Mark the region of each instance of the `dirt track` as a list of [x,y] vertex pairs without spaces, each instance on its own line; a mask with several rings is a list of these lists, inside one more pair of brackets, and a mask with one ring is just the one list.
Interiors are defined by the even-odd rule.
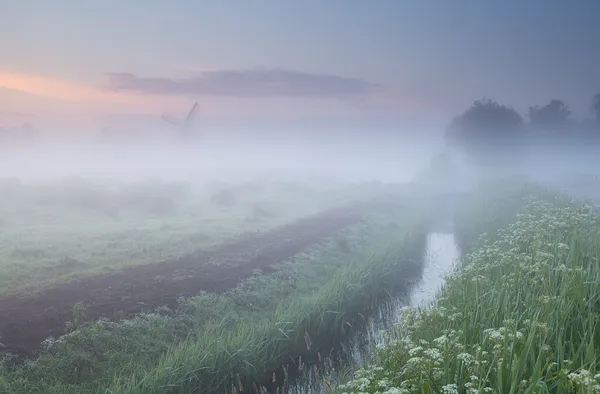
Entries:
[[163,305],[173,306],[179,296],[194,296],[202,290],[219,293],[236,286],[242,279],[252,276],[254,270],[260,269],[264,272],[273,271],[272,265],[285,260],[307,247],[335,233],[348,225],[359,222],[367,208],[367,204],[363,203],[328,211],[264,233],[249,235],[224,245],[214,252],[201,252],[160,263],[134,267],[112,274],[75,279],[60,286],[39,293],[11,296],[0,300],[0,341],[4,346],[2,350],[24,357],[30,356],[40,347],[40,343],[49,336],[58,336],[65,332],[66,322],[73,320],[73,307],[78,301],[84,302],[86,318],[110,317],[118,313],[128,316]]

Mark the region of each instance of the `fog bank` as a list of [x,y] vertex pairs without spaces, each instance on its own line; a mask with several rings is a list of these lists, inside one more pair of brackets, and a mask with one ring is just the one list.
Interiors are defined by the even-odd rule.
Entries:
[[372,134],[364,131],[360,133],[321,134],[263,135],[216,135],[188,141],[169,137],[121,140],[103,140],[87,138],[46,138],[30,143],[24,143],[5,148],[0,161],[0,177],[18,177],[24,179],[38,179],[71,176],[129,179],[144,177],[157,177],[180,180],[240,180],[271,175],[290,176],[323,176],[348,181],[378,180],[385,182],[406,182],[411,180],[418,171],[427,166],[432,156],[443,148],[441,138],[431,133],[418,137],[411,136]]

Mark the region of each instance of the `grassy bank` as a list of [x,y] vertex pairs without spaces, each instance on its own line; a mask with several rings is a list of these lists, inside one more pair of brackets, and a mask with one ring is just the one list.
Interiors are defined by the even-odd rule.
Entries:
[[213,248],[244,233],[264,231],[366,195],[375,188],[371,186],[311,181],[224,183],[216,184],[166,181],[159,179],[150,179],[137,182],[93,181],[75,178],[50,181],[25,182],[18,179],[0,179],[0,295],[33,289],[65,281],[74,276],[95,275],[119,270],[128,266],[154,263],[192,253]]
[[[396,209],[374,214],[366,221],[333,238],[324,244],[281,264],[275,274],[257,275],[223,295],[207,294],[181,301],[175,310],[161,309],[131,320],[119,322],[97,322],[84,325],[65,336],[47,343],[40,357],[14,369],[4,365],[0,381],[0,392],[23,393],[104,393],[108,389],[113,393],[203,392],[210,393],[230,391],[233,384],[241,383],[247,388],[268,378],[267,371],[275,370],[291,356],[305,358],[320,352],[325,355],[332,345],[358,318],[376,305],[378,300],[394,289],[405,285],[402,279],[418,270],[425,237],[427,217],[425,207],[410,201],[398,201]],[[311,345],[307,350],[305,334],[310,337]],[[85,317],[85,311],[79,311],[78,316]]]
[[533,183],[508,179],[504,181],[493,181],[481,183],[472,191],[464,196],[455,207],[454,219],[455,237],[460,248],[465,252],[482,245],[484,239],[489,241],[496,240],[499,234],[498,232],[517,220],[517,214],[523,212],[530,196],[537,196],[541,198],[553,198],[554,194]]
[[[597,363],[597,350],[599,345],[600,303],[600,217],[591,206],[584,206],[561,197],[550,197],[549,193],[528,188],[503,195],[500,187],[491,201],[486,194],[479,194],[479,204],[472,206],[471,218],[472,228],[468,228],[468,221],[462,221],[463,238],[473,246],[464,258],[456,273],[450,276],[434,304],[421,310],[409,310],[403,323],[392,335],[389,343],[378,350],[375,363],[368,368],[357,372],[354,379],[338,389],[341,393],[588,393],[600,391],[600,369]],[[484,231],[488,234],[477,241],[476,233]]]

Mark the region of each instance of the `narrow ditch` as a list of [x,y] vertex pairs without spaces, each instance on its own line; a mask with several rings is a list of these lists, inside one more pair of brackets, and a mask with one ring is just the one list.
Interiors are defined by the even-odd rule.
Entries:
[[310,394],[331,392],[328,386],[334,387],[344,381],[352,372],[365,366],[371,361],[376,347],[385,344],[386,339],[385,333],[401,320],[406,307],[425,306],[434,300],[440,287],[444,284],[445,278],[453,269],[460,256],[460,251],[456,242],[452,225],[447,222],[442,225],[436,225],[427,237],[422,273],[418,279],[414,281],[408,292],[392,298],[381,305],[375,313],[371,315],[361,327],[353,332],[335,353],[314,364],[304,366],[302,373],[293,373],[288,376],[289,383],[285,385],[285,390],[277,392],[292,394]]

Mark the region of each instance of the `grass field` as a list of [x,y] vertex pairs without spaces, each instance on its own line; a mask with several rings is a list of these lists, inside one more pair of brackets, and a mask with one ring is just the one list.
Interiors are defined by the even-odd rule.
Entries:
[[[325,239],[325,243],[311,247],[284,260],[272,273],[256,275],[222,294],[210,293],[179,300],[177,305],[117,322],[86,322],[86,306],[73,309],[71,330],[67,335],[45,342],[40,355],[17,367],[5,361],[0,387],[4,392],[81,393],[225,392],[241,383],[245,388],[265,382],[291,357],[316,357],[317,353],[327,354],[335,343],[365,314],[376,307],[379,300],[389,296],[390,292],[405,289],[408,279],[418,277],[428,221],[427,206],[410,197],[398,197],[393,205],[371,209],[364,220]],[[283,377],[279,376],[275,385],[283,384]],[[309,350],[306,344],[307,336],[311,344]]]
[[600,215],[593,206],[582,204],[531,185],[506,184],[481,191],[467,201],[457,215],[457,230],[468,251],[456,273],[450,276],[434,304],[422,310],[408,310],[400,327],[390,333],[390,341],[378,350],[371,366],[356,372],[354,379],[336,389],[341,393],[591,393],[600,391],[600,371],[598,367],[600,274]]
[[281,181],[277,182],[253,182],[229,184],[170,182],[158,179],[151,179],[134,183],[96,182],[79,179],[66,179],[49,182],[23,182],[16,179],[0,180],[0,294],[21,291],[64,281],[70,277],[111,272],[129,266],[154,263],[202,250],[213,248],[244,233],[266,230],[364,196],[371,190],[363,185],[338,184],[314,181],[306,182]]
[[[335,391],[351,393],[597,392],[600,388],[595,352],[599,344],[597,311],[600,277],[600,214],[591,208],[533,184],[514,180],[488,182],[450,202],[443,189],[420,184],[399,187],[374,184],[350,184],[275,182],[220,185],[168,183],[157,180],[134,184],[96,184],[68,179],[58,186],[4,181],[1,260],[0,341],[10,351],[0,358],[0,393],[202,393],[241,392],[282,392],[290,385],[289,375],[306,373],[305,366],[323,359],[363,322],[384,300],[408,289],[411,281],[420,276],[426,237],[438,215],[448,214],[447,204],[455,209],[454,232],[460,248],[466,255],[431,307],[408,311],[398,330],[390,331],[389,342],[374,353],[373,363]],[[315,379],[315,386],[327,393],[326,377]]]

